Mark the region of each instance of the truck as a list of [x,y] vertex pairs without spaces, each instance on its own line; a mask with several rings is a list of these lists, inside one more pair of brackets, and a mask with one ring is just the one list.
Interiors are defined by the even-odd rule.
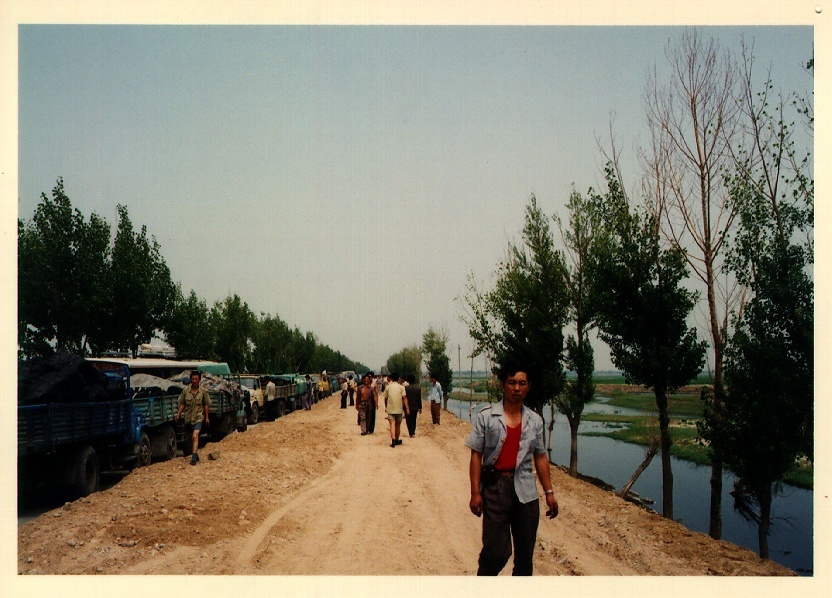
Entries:
[[241,385],[249,392],[249,405],[247,411],[247,423],[252,425],[257,423],[267,412],[267,408],[265,400],[264,391],[265,383],[263,383],[261,376],[254,374],[239,374],[239,378]]
[[[170,460],[180,449],[185,455],[190,454],[192,446],[183,421],[175,422],[181,386],[171,389],[157,387],[137,390],[132,384],[133,369],[129,360],[90,359],[94,366],[109,375],[123,375],[126,386],[131,390],[132,401],[138,428],[138,466],[147,466],[154,460]],[[213,441],[219,441],[236,429],[242,431],[246,428],[245,409],[239,383],[235,383],[226,364],[217,364],[211,368],[230,383],[229,390],[208,389],[211,405],[209,409],[210,425],[202,431]],[[160,373],[170,373],[161,369],[152,370],[143,365],[136,368],[145,373],[156,371]]]
[[[67,493],[71,499],[86,496],[98,490],[102,471],[129,471],[138,465],[141,428],[127,385],[123,395],[116,400],[69,402],[56,401],[42,404],[18,404],[17,450],[18,454],[18,485],[23,492],[43,487],[53,488]],[[125,372],[112,372],[107,376],[118,376]]]

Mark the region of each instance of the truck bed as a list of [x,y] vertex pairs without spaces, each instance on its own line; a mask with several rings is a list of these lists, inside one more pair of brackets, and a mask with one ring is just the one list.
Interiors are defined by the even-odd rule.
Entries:
[[53,403],[41,405],[18,406],[18,456],[33,454],[54,452],[59,446],[84,441],[98,440],[110,437],[121,442],[129,442],[133,432],[133,402],[129,399],[118,401],[91,402],[77,403]]

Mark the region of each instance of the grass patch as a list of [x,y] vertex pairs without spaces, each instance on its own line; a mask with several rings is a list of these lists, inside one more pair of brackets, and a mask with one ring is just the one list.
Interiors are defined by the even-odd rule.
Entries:
[[[611,430],[603,432],[587,432],[582,434],[588,436],[603,436],[638,445],[647,446],[652,435],[657,433],[657,422],[654,417],[634,415],[606,414],[591,413],[583,416],[582,420],[606,423]],[[671,418],[670,434],[673,442],[670,452],[672,456],[706,466],[711,464],[707,447],[700,444],[694,419],[678,418]],[[784,477],[784,482],[805,489],[813,490],[813,466],[809,463],[800,463]]]
[[[593,383],[600,384],[621,385],[623,386],[627,384],[622,374],[602,374],[593,376]],[[692,386],[700,386],[713,384],[713,381],[709,375],[701,374],[688,384]]]
[[[627,387],[621,389],[604,389],[600,394],[611,399],[605,403],[611,406],[632,409],[652,413],[658,413],[654,394],[649,392],[634,392],[622,389]],[[703,404],[698,394],[684,393],[679,393],[668,396],[668,408],[670,415],[680,417],[688,416],[701,417],[703,410]]]

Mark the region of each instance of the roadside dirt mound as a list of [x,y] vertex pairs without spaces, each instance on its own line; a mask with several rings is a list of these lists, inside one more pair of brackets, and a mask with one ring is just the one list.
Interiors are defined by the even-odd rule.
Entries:
[[[426,409],[419,419],[416,438],[404,437],[402,445],[392,449],[382,408],[374,435],[360,436],[354,408],[341,410],[336,395],[316,404],[311,411],[298,411],[272,422],[263,422],[200,449],[201,463],[194,468],[182,457],[136,470],[113,487],[44,514],[18,528],[18,574],[423,575],[474,575],[480,544],[481,521],[468,512],[468,451],[463,444],[471,425],[444,412],[441,425],[433,427]],[[535,562],[535,575],[794,575],[791,571],[735,545],[710,539],[617,498],[614,494],[570,477],[553,467],[553,481],[562,512],[556,520],[541,519]]]

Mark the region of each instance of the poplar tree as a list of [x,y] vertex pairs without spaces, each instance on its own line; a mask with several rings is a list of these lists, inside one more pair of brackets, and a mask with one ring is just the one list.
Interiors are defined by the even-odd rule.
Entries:
[[668,395],[695,377],[703,366],[706,343],[698,341],[695,329],[685,323],[696,302],[696,294],[681,286],[687,275],[685,258],[681,250],[675,247],[665,248],[661,246],[658,222],[652,213],[631,206],[610,164],[605,170],[608,190],[605,196],[593,196],[593,208],[600,224],[598,246],[599,256],[593,271],[597,304],[597,319],[600,338],[609,345],[613,364],[622,371],[626,382],[652,388],[659,414],[662,461],[663,517],[673,519],[673,479],[670,456],[671,438],[669,430]]

